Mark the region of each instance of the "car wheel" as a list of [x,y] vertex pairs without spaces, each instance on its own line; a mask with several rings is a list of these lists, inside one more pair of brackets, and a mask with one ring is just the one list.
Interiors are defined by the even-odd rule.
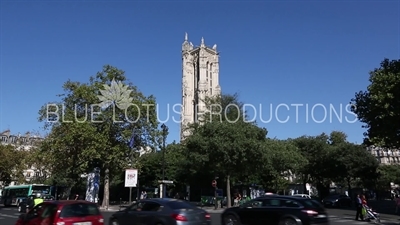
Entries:
[[110,225],[119,225],[118,221],[116,219],[112,219],[114,220],[111,220]]
[[240,223],[236,217],[237,216],[231,215],[228,215],[224,216],[224,225],[240,225]]
[[284,219],[280,221],[279,225],[297,225],[297,223],[294,219],[288,218],[284,218]]

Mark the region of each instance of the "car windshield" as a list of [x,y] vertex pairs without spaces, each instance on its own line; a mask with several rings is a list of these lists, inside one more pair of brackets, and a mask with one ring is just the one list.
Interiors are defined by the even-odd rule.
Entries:
[[315,208],[323,208],[323,206],[318,202],[314,200],[308,199],[301,201],[306,205],[304,206]]
[[60,217],[64,218],[77,217],[82,217],[89,216],[100,215],[100,212],[97,206],[98,205],[93,204],[83,203],[74,203],[76,204],[65,205],[62,209],[60,216]]
[[172,209],[176,210],[179,209],[185,209],[190,208],[188,209],[194,208],[194,206],[188,203],[180,201],[171,201],[165,204]]

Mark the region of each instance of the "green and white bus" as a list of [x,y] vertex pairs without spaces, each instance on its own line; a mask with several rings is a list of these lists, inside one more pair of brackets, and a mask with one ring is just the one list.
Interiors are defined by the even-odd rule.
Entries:
[[25,185],[16,185],[4,187],[2,191],[1,199],[1,203],[5,206],[18,206],[20,202],[21,202],[29,196],[32,195],[39,193],[42,194],[51,194],[51,191],[52,187],[48,185],[38,184],[27,184]]

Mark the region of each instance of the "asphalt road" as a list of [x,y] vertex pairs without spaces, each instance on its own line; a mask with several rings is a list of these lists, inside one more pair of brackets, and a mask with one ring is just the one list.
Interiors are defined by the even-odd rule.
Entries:
[[[355,214],[354,210],[327,209],[330,219],[330,225],[361,225],[374,224],[373,222],[355,221]],[[18,213],[16,208],[4,208],[0,207],[0,225],[14,225],[17,220],[20,213]],[[399,216],[387,215],[381,215],[381,225],[397,225],[400,223]],[[213,213],[210,210],[212,225],[220,225],[220,213]],[[105,225],[108,225],[108,221],[113,212],[102,212],[105,220]]]

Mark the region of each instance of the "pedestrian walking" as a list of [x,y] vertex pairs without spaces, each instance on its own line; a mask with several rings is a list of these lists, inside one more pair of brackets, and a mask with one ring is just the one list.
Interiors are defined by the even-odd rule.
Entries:
[[356,200],[356,216],[355,220],[359,220],[359,218],[362,220],[364,220],[364,218],[362,214],[362,210],[363,208],[362,204],[362,200],[360,196],[361,195],[357,195]]
[[239,192],[238,191],[235,195],[234,202],[234,206],[238,206],[241,200],[241,196]]

